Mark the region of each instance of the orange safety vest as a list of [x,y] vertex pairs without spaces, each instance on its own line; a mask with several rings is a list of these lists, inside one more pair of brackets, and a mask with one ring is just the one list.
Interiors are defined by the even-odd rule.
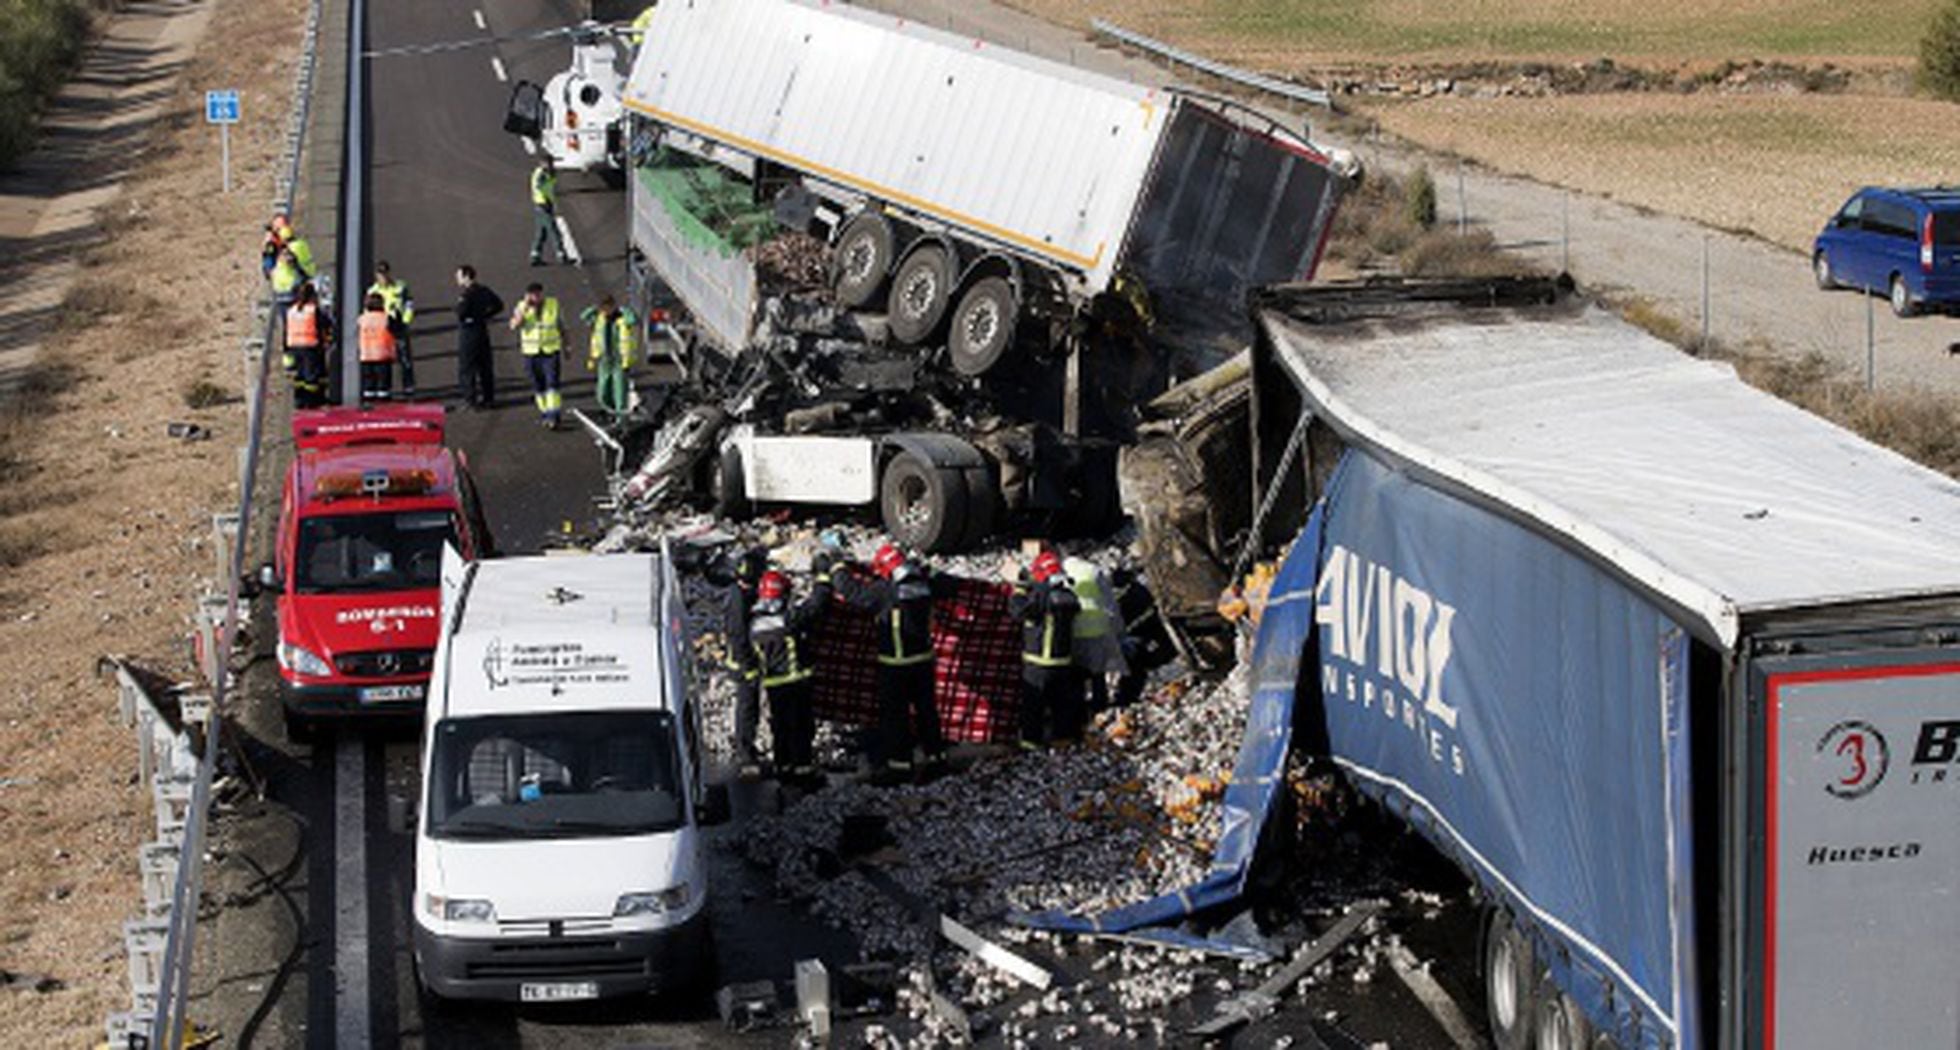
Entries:
[[360,362],[366,364],[395,362],[397,354],[397,340],[389,326],[389,316],[385,310],[363,312],[358,321],[358,345]]
[[286,346],[291,347],[317,348],[321,344],[317,305],[294,305],[289,309],[286,320]]

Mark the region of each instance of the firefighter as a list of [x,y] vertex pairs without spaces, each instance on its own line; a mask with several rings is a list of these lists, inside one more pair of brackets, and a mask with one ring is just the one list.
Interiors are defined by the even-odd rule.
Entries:
[[529,187],[534,217],[534,236],[530,251],[529,261],[532,266],[543,265],[547,241],[556,252],[560,264],[570,262],[557,226],[556,203],[556,190],[557,178],[554,164],[549,156],[541,156],[530,177]]
[[797,603],[789,603],[789,578],[776,571],[765,572],[758,581],[756,603],[748,626],[754,664],[768,707],[777,774],[786,781],[807,786],[818,780],[813,751],[815,727],[811,656],[813,631],[832,599],[829,556],[819,553],[813,563],[814,583],[810,593]]
[[393,369],[398,349],[401,331],[400,322],[387,311],[385,302],[379,294],[369,294],[364,301],[364,310],[358,320],[358,350],[362,400],[366,401],[387,399],[390,395]]
[[291,305],[297,294],[299,287],[308,281],[310,275],[300,264],[296,255],[290,247],[281,246],[277,254],[275,263],[268,277],[276,306],[282,309]]
[[320,309],[317,290],[309,280],[299,287],[295,301],[285,315],[283,362],[293,385],[294,407],[313,408],[325,404],[327,399],[327,348],[331,343],[332,325],[330,312]]
[[1069,744],[1080,738],[1084,720],[1082,678],[1073,656],[1074,623],[1079,606],[1060,557],[1051,550],[1042,550],[1016,582],[1009,611],[1023,627],[1023,695],[1020,715],[1021,747],[1035,750],[1050,743]]
[[560,359],[564,341],[564,333],[558,298],[545,296],[542,284],[532,282],[511,316],[509,326],[520,335],[520,347],[534,390],[534,402],[539,412],[541,425],[549,429],[558,430],[562,409],[562,394],[560,390]]
[[594,307],[587,308],[581,315],[581,320],[592,328],[587,367],[595,373],[595,396],[600,408],[616,418],[624,416],[631,406],[630,371],[637,360],[639,317],[629,308],[622,308],[609,293]]
[[417,394],[412,352],[412,324],[415,312],[412,294],[406,282],[393,279],[389,263],[383,260],[376,263],[373,282],[367,291],[369,296],[380,295],[390,316],[399,322],[401,333],[398,339],[397,356],[404,396],[412,398]]
[[895,783],[914,774],[914,735],[927,765],[935,770],[944,764],[946,745],[940,731],[935,694],[935,675],[931,617],[934,598],[951,596],[958,583],[950,577],[938,577],[889,542],[874,554],[870,578],[848,573],[834,581],[839,594],[853,607],[874,617],[878,648],[877,689],[881,767],[873,774],[878,783]]
[[283,308],[291,304],[300,284],[317,276],[317,269],[310,244],[292,227],[284,213],[275,215],[268,227],[267,243],[261,254],[270,252],[273,260],[268,275],[277,305]]
[[491,320],[505,312],[505,304],[495,291],[479,281],[474,266],[463,264],[456,269],[455,279],[459,290],[455,314],[457,320],[459,385],[464,405],[469,408],[486,409],[494,407],[495,397],[494,358],[488,325]]
[[1116,615],[1109,578],[1101,568],[1087,559],[1071,557],[1062,560],[1062,570],[1079,608],[1074,618],[1072,650],[1075,664],[1087,678],[1091,710],[1102,710],[1110,705],[1109,678],[1128,674],[1120,617]]
[[723,635],[727,642],[723,669],[735,687],[734,738],[733,745],[739,776],[752,781],[761,775],[761,765],[755,744],[760,716],[760,674],[757,668],[753,646],[743,642],[750,637],[749,624],[752,610],[758,600],[760,580],[768,569],[767,553],[760,548],[751,548],[731,557],[724,556],[708,566],[706,574],[708,581],[727,590],[724,607]]

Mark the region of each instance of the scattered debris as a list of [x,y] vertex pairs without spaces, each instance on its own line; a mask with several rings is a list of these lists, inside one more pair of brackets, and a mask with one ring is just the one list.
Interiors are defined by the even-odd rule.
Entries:
[[1391,969],[1431,1014],[1460,1050],[1488,1050],[1489,1044],[1478,1027],[1465,1016],[1461,1009],[1432,976],[1426,963],[1419,962],[1406,946],[1396,942],[1387,946],[1385,955]]
[[943,936],[980,960],[1030,986],[1045,990],[1053,984],[1053,975],[1041,967],[981,937],[969,928],[947,916],[941,914],[939,928]]
[[1305,946],[1281,969],[1252,991],[1218,1005],[1213,1018],[1193,1028],[1191,1034],[1203,1037],[1217,1037],[1240,1025],[1269,1015],[1278,1009],[1280,999],[1313,970],[1358,932],[1381,911],[1380,904],[1368,903],[1354,908],[1332,927]]

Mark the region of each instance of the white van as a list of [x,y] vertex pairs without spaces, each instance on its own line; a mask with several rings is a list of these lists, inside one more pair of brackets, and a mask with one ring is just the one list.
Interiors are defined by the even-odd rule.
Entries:
[[513,558],[466,565],[451,551],[444,562],[443,622],[427,707],[415,855],[414,953],[419,982],[434,997],[540,1003],[648,993],[699,985],[712,959],[701,826],[721,818],[726,796],[705,794],[682,593],[664,553]]

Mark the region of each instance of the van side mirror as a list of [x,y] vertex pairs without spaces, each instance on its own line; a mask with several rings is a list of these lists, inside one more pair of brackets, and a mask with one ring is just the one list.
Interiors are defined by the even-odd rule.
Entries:
[[730,794],[727,784],[710,784],[705,789],[697,811],[697,822],[702,826],[713,826],[723,824],[729,821],[731,814]]
[[268,562],[261,565],[258,571],[257,582],[258,586],[267,590],[277,590],[279,586],[278,576],[273,563]]

